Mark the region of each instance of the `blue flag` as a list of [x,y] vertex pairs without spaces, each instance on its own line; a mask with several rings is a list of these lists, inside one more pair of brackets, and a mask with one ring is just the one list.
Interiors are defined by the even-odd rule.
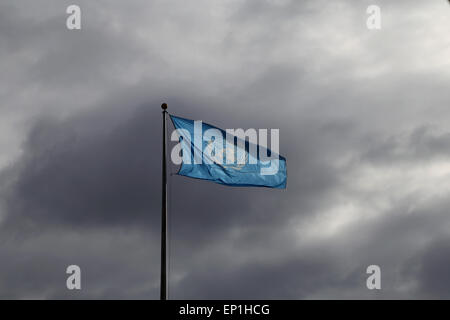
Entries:
[[[253,128],[246,131],[239,129],[227,129],[226,131],[200,121],[195,121],[170,115],[171,119],[176,130],[176,134],[172,134],[172,141],[179,140],[179,144],[172,151],[172,160],[177,164],[181,164],[178,174],[184,176],[212,181],[221,184],[231,186],[251,186],[277,188],[282,189],[286,188],[287,175],[285,158],[267,148],[267,130],[260,130],[259,135]],[[278,149],[278,129],[275,133],[271,132],[272,150],[275,142]],[[174,161],[177,156],[179,161]]]

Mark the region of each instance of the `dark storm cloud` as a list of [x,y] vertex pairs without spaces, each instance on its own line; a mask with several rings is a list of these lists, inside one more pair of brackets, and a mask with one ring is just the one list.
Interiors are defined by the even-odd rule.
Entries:
[[[67,119],[45,117],[36,123],[23,146],[23,156],[4,175],[13,181],[8,190],[5,226],[30,222],[40,227],[55,224],[66,224],[71,227],[133,224],[145,222],[152,226],[158,224],[160,203],[160,142],[161,138],[159,112],[146,105],[128,108],[126,112],[122,110],[100,109]],[[301,194],[302,203],[297,209],[312,207],[314,199],[338,182],[326,163],[314,163],[311,153],[313,147],[305,137],[292,150],[287,144],[283,151],[292,154],[292,161],[302,163],[293,173],[289,189],[285,193],[264,189],[250,189],[245,194],[239,189],[227,188],[200,181],[184,181],[182,177],[171,176],[174,218],[181,227],[180,238],[187,240],[191,237],[205,237],[236,224],[264,223],[273,227],[288,216],[280,209],[288,203],[289,198]],[[313,134],[308,127],[304,132],[303,137]],[[327,134],[328,130],[321,128],[321,134]],[[171,172],[176,173],[176,166],[171,166]],[[302,155],[297,159],[297,151]],[[304,177],[300,181],[297,176]]]
[[439,297],[443,299],[450,299],[450,276],[448,270],[450,262],[450,254],[449,237],[444,237],[442,238],[438,238],[432,243],[426,247],[419,253],[417,255],[416,259],[411,259],[411,264],[407,270],[410,271],[409,276],[417,282],[417,292],[425,298],[430,298]]
[[179,284],[179,291],[174,293],[174,298],[199,299],[247,299],[251,296],[255,299],[300,299],[305,298],[319,290],[323,290],[328,286],[340,286],[344,289],[350,284],[346,282],[356,282],[357,278],[350,280],[343,278],[334,267],[333,262],[327,258],[310,252],[299,258],[294,258],[268,264],[259,262],[252,262],[240,267],[235,268],[222,264],[212,264],[197,269],[187,278]]
[[[382,217],[375,219],[369,218],[362,222],[347,229],[347,235],[343,241],[349,250],[353,250],[354,258],[349,264],[354,268],[364,270],[370,264],[379,264],[383,270],[382,283],[383,290],[377,295],[382,298],[446,298],[443,289],[446,285],[446,266],[443,260],[436,259],[437,255],[446,256],[446,250],[442,239],[447,239],[449,223],[447,218],[449,202],[448,198],[436,197],[431,201],[422,201],[417,199],[416,194],[394,202],[392,208]],[[370,293],[363,286],[358,294],[362,298],[370,298]],[[436,286],[439,276],[445,283]],[[434,268],[435,272],[429,272]]]
[[[154,235],[130,228],[125,233],[122,229],[117,229],[82,231],[73,232],[67,229],[61,230],[36,230],[26,235],[27,239],[20,237],[9,239],[2,234],[1,238],[2,244],[0,251],[2,258],[0,287],[0,299],[39,299],[46,298],[65,299],[122,298],[127,299],[138,298],[146,298],[157,299],[159,290],[157,280],[159,272],[158,262],[153,258],[159,254],[158,237]],[[65,284],[67,278],[66,267],[73,264],[80,265],[82,272],[82,291],[68,291]],[[146,243],[146,246],[136,246],[137,243]]]
[[[0,298],[157,298],[159,270],[160,164],[160,102],[167,101],[173,114],[206,121],[224,128],[280,128],[281,152],[288,160],[288,189],[284,191],[252,188],[236,189],[176,176],[170,178],[171,294],[177,298],[374,298],[445,297],[449,293],[432,273],[442,274],[448,249],[441,239],[448,239],[446,210],[448,143],[448,86],[446,32],[448,18],[438,3],[422,2],[413,7],[407,2],[381,2],[384,28],[378,33],[365,29],[366,3],[315,1],[251,1],[221,3],[206,1],[190,5],[172,1],[93,2],[80,0],[84,29],[74,32],[64,29],[66,3],[51,1],[2,3],[0,13],[0,69],[8,77],[0,81],[1,110],[0,257]],[[70,264],[80,264],[83,274],[83,291],[73,293],[65,289],[65,268]],[[383,291],[375,292],[365,289],[365,269],[370,263],[382,266]],[[418,12],[430,12],[431,20]]]
[[371,141],[370,145],[370,149],[365,152],[362,157],[367,161],[377,164],[387,164],[395,162],[407,162],[430,161],[434,159],[445,159],[449,157],[450,143],[450,134],[447,132],[438,132],[429,126],[424,126],[415,129],[411,132],[401,134],[389,137],[380,141]]
[[[111,237],[117,227],[121,230],[137,228],[138,234],[147,232],[153,236],[159,232],[160,196],[160,111],[145,105],[115,110],[102,108],[67,119],[44,117],[34,125],[23,147],[23,156],[4,174],[11,181],[5,192],[7,214],[2,224],[3,236],[8,252],[23,242],[31,241],[36,234],[47,233],[59,233],[63,230],[78,230],[82,247],[96,240],[95,234],[88,237],[82,236],[84,229]],[[302,163],[290,175],[292,183],[287,191],[281,192],[265,189],[249,189],[244,193],[240,190],[199,181],[193,181],[177,176],[171,177],[172,182],[170,207],[171,231],[174,256],[173,269],[194,270],[196,255],[191,252],[204,253],[211,244],[218,245],[223,238],[226,243],[229,231],[237,227],[242,228],[243,240],[248,250],[260,245],[262,236],[268,246],[288,246],[289,237],[278,239],[267,236],[275,229],[282,229],[292,215],[283,209],[289,207],[289,199],[294,197],[300,200],[295,215],[305,214],[317,206],[316,200],[325,194],[338,181],[324,163],[314,163],[310,153],[312,147],[306,138],[293,149],[286,145],[284,151],[292,154],[292,161]],[[48,246],[40,245],[39,253],[61,266],[58,256],[68,257],[63,253]],[[86,258],[80,254],[73,259],[87,266],[103,261],[115,263],[102,256]],[[53,291],[42,293],[47,297],[67,297],[63,290]],[[52,267],[48,273],[36,273],[36,277],[45,279],[53,274],[56,267]],[[117,290],[109,294],[98,293],[100,297],[122,297]],[[296,151],[299,147],[304,152],[300,159],[296,159]],[[20,275],[31,270],[23,267],[15,272]],[[83,297],[94,297],[93,292],[87,291]],[[152,258],[152,269],[157,271],[157,265]],[[128,263],[122,266],[121,272],[130,267]],[[308,131],[313,129],[306,127],[304,137],[308,136]],[[31,287],[29,293],[39,295]],[[79,250],[68,246],[67,251]],[[11,266],[19,262],[12,259]],[[11,285],[15,277],[6,282]],[[176,167],[172,166],[171,171],[176,173]],[[136,246],[141,247],[141,242],[137,241]],[[300,174],[304,179],[295,179]],[[249,285],[249,292],[255,289]],[[322,134],[329,131],[322,129]]]

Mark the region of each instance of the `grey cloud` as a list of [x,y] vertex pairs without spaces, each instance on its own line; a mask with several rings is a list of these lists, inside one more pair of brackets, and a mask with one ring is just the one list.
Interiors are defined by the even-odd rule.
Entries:
[[430,298],[439,297],[443,299],[448,299],[450,296],[450,290],[448,284],[450,280],[448,273],[449,257],[449,240],[447,236],[442,238],[438,238],[425,248],[412,259],[410,260],[411,266],[405,270],[409,271],[409,276],[417,281],[417,292],[422,295],[423,298]]
[[[56,230],[41,230],[26,234],[26,239],[8,239],[2,234],[2,244],[0,251],[3,258],[0,270],[2,274],[0,282],[1,287],[0,298],[5,299],[99,299],[124,298],[122,299],[145,298],[156,299],[159,291],[157,279],[159,272],[159,264],[153,257],[158,255],[160,249],[157,244],[158,234],[142,233],[133,229],[132,233],[126,233],[116,228],[102,230],[88,230],[73,232],[67,229],[61,232]],[[66,287],[66,267],[73,264],[80,266],[82,279],[82,291],[69,291]],[[146,243],[146,246],[135,246],[139,243]]]
[[198,268],[184,281],[179,284],[179,291],[175,292],[174,298],[197,299],[247,299],[251,298],[256,299],[303,299],[319,290],[323,290],[328,286],[340,286],[344,288],[349,285],[348,280],[342,277],[326,257],[319,257],[309,254],[298,258],[293,258],[267,264],[255,261],[240,268],[229,268],[225,265],[210,265]]
[[402,163],[421,163],[438,159],[446,160],[450,154],[448,152],[450,144],[450,136],[448,132],[437,132],[436,128],[429,126],[422,126],[407,132],[402,132],[394,136],[379,139],[371,137],[366,138],[368,142],[369,149],[363,152],[360,159],[375,164],[389,165],[397,162]]
[[[371,2],[283,1],[273,0],[218,4],[206,1],[191,6],[174,1],[145,3],[138,1],[79,2],[83,13],[83,31],[71,32],[64,28],[66,3],[51,1],[2,3],[0,13],[0,69],[9,76],[0,80],[1,113],[0,230],[0,298],[157,298],[159,274],[160,159],[160,102],[168,102],[171,113],[208,122],[224,128],[280,128],[281,152],[288,160],[288,190],[236,189],[176,176],[170,178],[171,294],[177,298],[389,298],[448,297],[447,277],[440,277],[446,262],[448,230],[445,173],[422,177],[410,167],[426,170],[448,158],[448,74],[446,70],[446,17],[441,3],[423,2],[414,6],[408,1],[382,1],[383,29],[378,33],[365,29],[365,7]],[[86,276],[82,293],[65,290],[65,266],[78,262]],[[383,291],[370,293],[365,287],[365,268],[370,264],[380,264],[383,274]],[[421,185],[411,178],[428,180]],[[420,13],[427,12],[433,19],[424,18]]]

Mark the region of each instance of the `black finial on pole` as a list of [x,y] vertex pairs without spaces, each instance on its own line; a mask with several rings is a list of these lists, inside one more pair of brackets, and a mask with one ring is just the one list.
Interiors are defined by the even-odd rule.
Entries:
[[166,123],[167,105],[168,104],[164,103],[160,106],[163,110],[162,114],[163,116],[163,133],[162,168],[162,190],[161,233],[161,272],[160,295],[160,300],[167,300],[167,258],[166,260],[167,252],[167,181],[166,158]]

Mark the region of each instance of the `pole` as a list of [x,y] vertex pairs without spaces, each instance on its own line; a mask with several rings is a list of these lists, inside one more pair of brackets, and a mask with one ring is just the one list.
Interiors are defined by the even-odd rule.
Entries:
[[167,188],[166,151],[166,125],[167,103],[161,104],[163,119],[163,139],[162,162],[162,195],[161,228],[161,271],[160,294],[160,300],[167,300],[167,262],[166,258],[167,250]]

